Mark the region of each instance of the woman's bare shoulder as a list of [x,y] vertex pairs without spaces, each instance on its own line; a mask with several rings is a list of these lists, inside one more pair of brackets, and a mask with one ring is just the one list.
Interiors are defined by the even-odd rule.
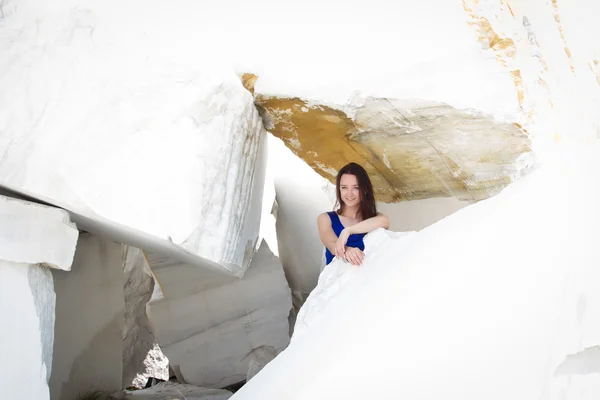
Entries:
[[327,223],[331,224],[331,220],[328,214],[328,212],[324,212],[320,214],[319,214],[317,218],[318,223],[323,224],[327,224]]

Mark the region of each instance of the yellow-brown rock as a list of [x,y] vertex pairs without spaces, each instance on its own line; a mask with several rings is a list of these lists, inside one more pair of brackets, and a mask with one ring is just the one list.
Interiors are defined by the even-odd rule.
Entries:
[[241,78],[242,83],[245,89],[247,89],[250,93],[254,95],[255,89],[255,84],[258,78],[258,76],[254,74],[248,73],[244,73]]
[[334,182],[337,171],[348,162],[354,161],[364,166],[372,179],[378,201],[391,202],[446,196],[452,196],[466,200],[480,200],[492,196],[529,169],[533,161],[528,135],[516,124],[500,122],[471,110],[460,110],[445,104],[428,101],[375,98],[366,99],[361,105],[346,112],[326,105],[313,104],[302,99],[267,96],[258,94],[255,101],[268,131],[282,139],[287,146],[322,176]]

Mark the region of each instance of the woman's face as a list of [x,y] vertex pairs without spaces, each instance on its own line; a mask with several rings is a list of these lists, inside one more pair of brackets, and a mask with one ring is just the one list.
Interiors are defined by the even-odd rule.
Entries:
[[347,174],[343,174],[340,180],[340,191],[341,199],[347,207],[351,207],[356,206],[360,204],[360,192],[357,179],[355,175]]

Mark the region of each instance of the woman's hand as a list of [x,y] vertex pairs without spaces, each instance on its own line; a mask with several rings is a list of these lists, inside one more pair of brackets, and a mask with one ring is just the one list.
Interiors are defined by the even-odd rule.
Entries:
[[339,237],[336,243],[335,250],[336,256],[343,258],[347,258],[345,256],[346,246],[345,246],[350,235],[350,234],[347,229],[343,229],[339,236]]
[[362,263],[364,259],[364,252],[361,250],[357,248],[351,247],[346,247],[345,252],[345,259],[355,266],[359,266],[363,264]]

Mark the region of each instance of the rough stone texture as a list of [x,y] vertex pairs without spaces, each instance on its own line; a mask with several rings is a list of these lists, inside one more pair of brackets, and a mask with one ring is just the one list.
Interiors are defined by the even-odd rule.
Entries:
[[388,202],[452,196],[462,200],[480,200],[496,194],[503,188],[526,172],[534,163],[529,137],[518,124],[503,123],[474,110],[461,110],[442,103],[430,101],[377,98],[362,99],[351,115],[335,107],[295,98],[283,98],[258,94],[256,98],[257,107],[262,111],[265,127],[322,176],[334,183],[338,169],[352,161],[362,164],[371,177],[378,201]]
[[249,362],[248,371],[246,377],[246,382],[253,378],[257,374],[271,361],[277,356],[277,351],[271,346],[260,346],[262,347],[253,350],[246,358]]
[[2,399],[33,399],[46,400],[50,399],[48,382],[52,368],[55,315],[55,294],[52,276],[49,270],[43,267],[0,260],[0,318],[3,322],[0,331],[0,391]]
[[249,73],[246,73],[242,74],[241,79],[243,86],[253,95],[254,95],[255,89],[254,87],[258,77],[257,75]]
[[42,264],[48,267],[66,270],[70,269],[78,236],[78,232],[75,224],[71,222],[68,213],[63,210],[17,199],[0,196],[0,259],[19,263],[36,264]]
[[227,390],[206,388],[187,384],[182,384],[170,382],[163,382],[150,388],[137,391],[124,391],[119,394],[115,394],[114,397],[119,400],[167,400],[174,399],[197,400],[228,400],[233,394]]
[[122,389],[123,335],[125,306],[123,293],[124,283],[123,268],[124,250],[122,245],[83,232],[79,237],[72,270],[68,272],[53,270],[56,294],[56,315],[54,349],[54,354],[61,355],[53,358],[52,373],[50,380],[51,400],[71,400],[81,393],[92,390],[105,390],[111,392]]
[[150,300],[155,286],[153,277],[143,252],[139,249],[127,246],[125,250],[125,259],[123,269],[125,277],[124,295],[125,301],[125,312],[123,338],[123,384],[126,388],[131,385],[139,388],[143,388],[148,377],[152,377],[168,381],[168,359],[163,355],[159,346],[157,345],[153,327],[147,315],[147,304]]
[[180,264],[159,264],[156,268],[150,256],[151,266],[162,289],[164,298],[150,302],[151,317],[161,347],[174,369],[179,371],[186,383],[210,387],[222,387],[245,380],[251,359],[250,352],[263,346],[271,346],[279,352],[289,343],[289,327],[287,319],[291,306],[290,292],[278,258],[274,256],[263,242],[244,278],[239,280],[219,281],[223,276],[216,276],[212,281],[203,270]]
[[144,388],[149,378],[157,378],[165,381],[169,379],[169,361],[162,351],[158,343],[155,343],[145,356],[142,367],[139,373],[138,372],[130,385],[123,385],[127,387],[131,386],[138,388]]

